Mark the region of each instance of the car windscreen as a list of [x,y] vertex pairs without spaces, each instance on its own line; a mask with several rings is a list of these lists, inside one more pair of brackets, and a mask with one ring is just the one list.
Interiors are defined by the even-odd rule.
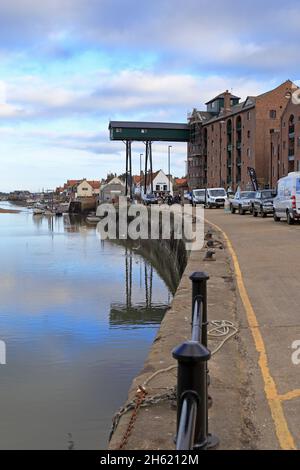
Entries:
[[219,190],[209,190],[209,192],[210,196],[214,197],[223,196],[223,197],[227,195],[226,194],[225,190],[221,189]]
[[241,199],[242,198],[250,199],[255,197],[256,193],[254,192],[242,192],[240,195]]
[[261,193],[262,197],[262,199],[266,199],[274,197],[274,192],[272,191],[265,191]]
[[194,190],[193,193],[194,195],[199,197],[200,196],[204,196],[205,194],[205,190]]

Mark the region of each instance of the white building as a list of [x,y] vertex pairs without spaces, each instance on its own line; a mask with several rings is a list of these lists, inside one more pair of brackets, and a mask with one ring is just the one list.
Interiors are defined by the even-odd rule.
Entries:
[[[157,171],[157,172],[150,174],[147,175],[147,184],[146,193],[149,194],[151,193],[151,179],[152,181],[153,189],[153,193],[156,194],[160,193],[169,194],[173,195],[173,185],[172,178],[167,176],[162,170]],[[144,179],[141,183],[142,187],[142,194],[144,194]]]

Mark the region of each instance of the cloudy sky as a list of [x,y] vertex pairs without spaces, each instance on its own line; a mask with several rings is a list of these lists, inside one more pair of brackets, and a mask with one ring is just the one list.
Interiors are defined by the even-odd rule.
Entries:
[[[187,114],[193,107],[202,108],[206,100],[227,89],[244,98],[267,90],[289,78],[299,83],[300,1],[254,0],[237,1],[227,0],[152,0],[148,2],[140,0],[0,0],[0,192],[18,188],[35,190],[55,187],[68,178],[102,178],[110,171],[119,173],[124,171],[124,144],[109,141],[107,128],[109,120],[148,120],[185,122]],[[181,177],[185,172],[186,145],[172,144],[172,172]],[[154,144],[154,167],[167,170],[167,144]],[[140,144],[133,144],[134,170],[139,169],[139,155],[144,149]]]

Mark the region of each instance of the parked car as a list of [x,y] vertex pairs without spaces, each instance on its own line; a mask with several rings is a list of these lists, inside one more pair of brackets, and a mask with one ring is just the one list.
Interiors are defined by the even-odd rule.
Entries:
[[267,190],[263,190],[256,192],[255,196],[252,202],[252,214],[255,218],[260,213],[261,217],[265,217],[269,214],[273,214],[273,200],[276,195],[275,191],[271,189]]
[[273,202],[274,210],[273,215],[276,222],[280,221],[281,218],[286,219],[289,225],[293,224],[295,221],[300,219],[300,172],[291,172],[287,176],[282,178],[278,180],[277,187],[277,194]]
[[205,204],[206,198],[206,189],[196,189],[192,190],[191,198],[191,202],[193,206],[196,206],[198,204]]
[[230,199],[230,209],[233,214],[238,210],[239,214],[241,215],[246,214],[244,213],[248,211],[251,212],[252,208],[252,201],[255,197],[256,192],[254,191],[242,191],[236,193],[234,199]]
[[158,202],[158,198],[154,195],[156,194],[145,194],[143,195],[142,196],[142,200],[145,205],[157,204]]

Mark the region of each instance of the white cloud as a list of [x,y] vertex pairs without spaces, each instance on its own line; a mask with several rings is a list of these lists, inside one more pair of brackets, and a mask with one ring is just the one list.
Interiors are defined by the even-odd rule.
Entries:
[[5,82],[1,81],[0,82],[0,119],[3,118],[11,118],[20,116],[23,114],[23,110],[16,107],[6,102],[7,101],[6,97],[7,93],[6,86]]
[[174,64],[202,67],[206,65],[215,66],[223,65],[234,70],[237,67],[254,68],[257,73],[266,70],[276,70],[278,61],[296,70],[295,60],[299,39],[299,6],[297,0],[274,0],[237,2],[233,0],[216,0],[212,3],[207,0],[153,0],[149,3],[138,0],[58,0],[45,0],[41,2],[34,0],[12,0],[0,3],[0,49],[18,50],[26,48],[43,54],[47,51],[63,57],[65,53],[76,53],[78,49],[94,47],[116,52],[121,56],[124,51],[155,51],[164,67]]
[[255,95],[267,90],[279,83],[268,80],[261,81],[245,77],[231,78],[214,75],[206,77],[187,74],[165,73],[157,74],[147,71],[122,70],[118,75],[114,75],[109,71],[100,69],[99,73],[82,78],[78,87],[78,77],[74,77],[74,82],[70,76],[59,84],[49,82],[47,78],[26,76],[13,79],[7,83],[2,82],[0,93],[4,94],[3,89],[6,89],[7,100],[1,104],[2,116],[11,117],[22,117],[27,120],[41,118],[56,119],[60,117],[70,118],[74,117],[96,115],[106,118],[123,115],[124,119],[135,118],[142,114],[144,119],[151,116],[157,116],[164,120],[173,119],[185,121],[187,111],[193,107],[203,106],[206,101],[226,89],[230,89],[244,99],[247,95]]

